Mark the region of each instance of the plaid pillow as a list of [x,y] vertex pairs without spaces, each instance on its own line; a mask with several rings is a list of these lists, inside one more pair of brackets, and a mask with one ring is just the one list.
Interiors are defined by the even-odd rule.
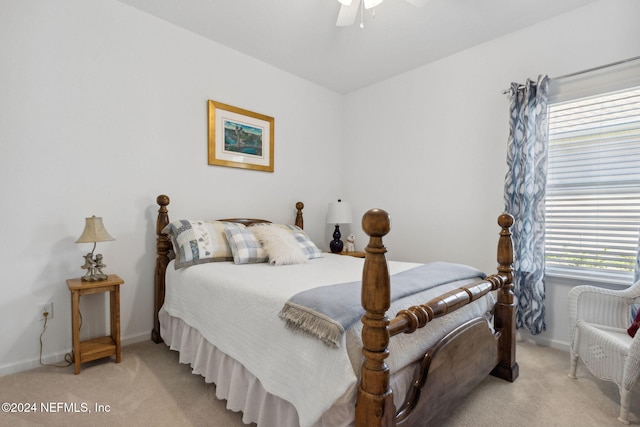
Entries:
[[[318,258],[322,257],[322,253],[318,247],[314,244],[306,233],[300,228],[294,225],[286,224],[272,224],[285,229],[289,231],[295,238],[298,242],[301,247],[303,252],[308,259]],[[255,224],[252,226],[259,226],[262,224]]]
[[248,230],[243,224],[224,222],[224,231],[233,256],[234,264],[262,263],[267,261],[267,254],[254,234]]
[[161,232],[169,235],[172,241],[175,254],[175,260],[174,265],[176,269],[187,267],[193,265],[210,262],[225,261],[229,261],[233,259],[231,249],[224,235],[224,223],[217,221],[203,221],[177,220],[167,225]]

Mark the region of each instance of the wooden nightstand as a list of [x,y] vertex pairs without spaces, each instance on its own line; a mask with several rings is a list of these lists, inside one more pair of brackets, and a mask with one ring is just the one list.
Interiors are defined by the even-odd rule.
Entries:
[[[79,374],[81,363],[115,355],[117,364],[121,362],[120,317],[120,285],[125,282],[116,275],[109,275],[106,280],[91,282],[84,282],[79,278],[66,280],[68,287],[71,292],[73,356],[75,364],[75,375]],[[110,335],[80,342],[80,320],[79,301],[80,295],[92,294],[102,292],[110,292]]]
[[365,258],[366,254],[365,252],[359,251],[354,251],[352,252],[343,252],[339,253],[339,255],[343,255],[355,257],[360,258]]

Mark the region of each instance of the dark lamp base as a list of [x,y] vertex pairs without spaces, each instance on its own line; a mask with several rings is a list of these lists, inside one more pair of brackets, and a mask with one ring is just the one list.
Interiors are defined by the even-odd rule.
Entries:
[[330,243],[330,249],[332,253],[341,253],[343,250],[344,245],[342,241],[340,240],[341,234],[339,229],[339,225],[336,225],[335,228],[333,235],[334,241],[333,239]]

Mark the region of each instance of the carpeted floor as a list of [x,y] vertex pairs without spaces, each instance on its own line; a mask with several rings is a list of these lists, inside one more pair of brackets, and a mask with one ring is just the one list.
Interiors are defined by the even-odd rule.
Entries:
[[[223,401],[215,399],[215,386],[204,382],[201,376],[191,374],[188,365],[179,365],[177,354],[164,345],[147,341],[123,348],[123,361],[119,365],[108,359],[84,364],[80,375],[73,375],[73,367],[61,368],[45,367],[0,378],[0,402],[35,405],[36,411],[28,413],[0,413],[0,425],[23,426],[219,426],[244,426],[240,414],[225,410]],[[512,384],[490,376],[463,401],[445,426],[581,426],[623,426],[617,419],[619,409],[617,387],[613,384],[595,379],[580,363],[577,381],[568,378],[568,353],[525,342],[518,342],[518,357],[520,377]],[[640,424],[640,394],[637,386],[632,397],[631,423]],[[41,410],[43,405],[51,409],[47,414]]]

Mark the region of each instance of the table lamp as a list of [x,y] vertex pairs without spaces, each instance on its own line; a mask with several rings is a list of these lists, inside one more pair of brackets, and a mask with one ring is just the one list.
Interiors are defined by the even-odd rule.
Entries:
[[86,274],[81,279],[82,281],[93,282],[107,279],[107,275],[101,272],[105,265],[101,254],[96,254],[94,259],[94,253],[97,242],[111,241],[116,240],[105,230],[102,219],[103,218],[94,216],[85,219],[85,227],[83,233],[76,241],[76,243],[94,243],[93,248],[91,252],[84,256],[85,262],[81,267],[87,270]]
[[333,235],[333,239],[330,243],[330,249],[332,253],[340,253],[343,249],[343,243],[340,239],[341,235],[339,228],[339,224],[348,224],[352,222],[352,215],[350,206],[348,203],[342,202],[340,199],[336,202],[331,202],[329,204],[326,222],[329,224],[335,224],[335,229]]

